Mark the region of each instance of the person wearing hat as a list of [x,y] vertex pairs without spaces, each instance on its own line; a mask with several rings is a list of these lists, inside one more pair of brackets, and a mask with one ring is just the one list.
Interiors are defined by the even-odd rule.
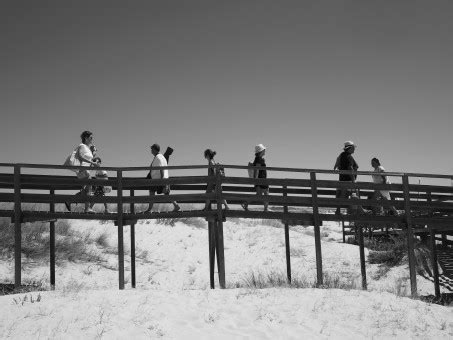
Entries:
[[[149,175],[150,180],[169,178],[169,174],[168,169],[156,169],[159,167],[167,167],[167,161],[165,157],[160,152],[160,146],[157,144],[153,144],[150,148],[151,152],[154,157],[152,162],[150,166],[151,168]],[[168,195],[170,192],[169,186],[161,186],[151,185],[149,191],[150,197],[156,194],[164,194]],[[174,212],[178,211],[181,209],[175,200],[172,203],[174,207]],[[153,203],[150,202],[147,210],[143,211],[143,213],[149,213],[152,211]]]
[[[259,144],[255,146],[255,158],[252,166],[262,169],[255,169],[253,174],[253,178],[267,178],[266,164],[264,158],[266,148],[263,144]],[[255,185],[257,195],[262,195],[269,196],[269,185]],[[241,204],[244,210],[248,210],[248,202],[243,202],[245,203]],[[264,202],[264,211],[268,211],[268,202]]]
[[[346,141],[344,144],[343,152],[339,155],[334,166],[334,170],[347,171],[357,171],[359,167],[352,155],[355,152],[356,146],[353,141]],[[356,175],[348,174],[339,174],[339,181],[344,182],[352,182],[354,183],[356,179]],[[337,190],[336,198],[347,198],[351,195],[350,190],[341,188]],[[338,207],[335,214],[340,214],[340,207]]]

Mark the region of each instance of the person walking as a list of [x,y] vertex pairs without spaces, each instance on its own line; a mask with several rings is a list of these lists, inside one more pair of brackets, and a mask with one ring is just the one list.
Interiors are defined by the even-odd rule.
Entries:
[[[204,156],[207,161],[209,166],[208,171],[208,176],[215,176],[215,168],[218,163],[214,160],[215,154],[216,156],[216,151],[214,151],[210,149],[206,149],[204,152]],[[211,183],[206,186],[208,187],[207,188],[206,193],[211,193],[215,191],[216,185],[217,184]],[[220,202],[225,206],[225,210],[229,210],[229,207],[226,200],[224,199]],[[205,206],[204,211],[208,210],[210,207],[210,200],[207,200]]]
[[[104,197],[106,193],[111,192],[111,187],[109,186],[93,186],[93,196],[98,197]],[[99,170],[96,170],[94,178],[97,179],[108,180],[108,175],[107,171],[98,169]],[[93,158],[94,163],[95,161],[100,167],[102,163],[102,162],[101,158],[97,156]],[[104,202],[104,213],[111,213],[111,212],[108,208],[108,204]],[[91,203],[91,207],[92,209],[95,203]]]
[[[334,170],[347,171],[357,171],[359,167],[352,155],[355,152],[356,146],[353,141],[345,141],[343,151],[337,158],[334,166]],[[350,182],[355,183],[357,175],[349,174],[339,174],[339,182]],[[341,188],[337,189],[336,198],[347,198],[351,195],[351,191],[348,189]],[[341,214],[340,207],[336,208],[336,214]]]
[[[99,166],[93,159],[93,154],[91,150],[93,143],[94,137],[92,131],[84,131],[81,135],[81,144],[78,145],[75,156],[80,163],[80,166],[88,167]],[[77,170],[77,178],[82,179],[90,179],[91,175],[90,170]],[[92,196],[92,185],[84,185],[81,190],[77,195],[81,195]],[[91,208],[90,202],[85,202],[85,213],[92,213],[96,212]],[[68,210],[71,211],[71,206],[69,202],[65,202],[65,205]]]
[[[253,178],[267,178],[266,163],[264,157],[267,148],[263,144],[259,144],[255,146],[255,158],[252,164],[255,168],[253,174]],[[269,196],[269,187],[266,183],[261,185],[255,185],[255,189],[258,196]],[[248,211],[248,201],[241,204],[244,210]],[[264,211],[268,211],[268,202],[264,202]]]
[[[373,182],[379,184],[391,184],[391,183],[387,176],[383,174],[385,171],[384,167],[381,164],[378,158],[372,158],[371,165],[374,169],[376,175],[372,175]],[[373,198],[376,199],[381,199],[385,201],[391,200],[390,191],[388,190],[375,190]],[[390,206],[389,209],[390,213],[398,217],[398,212],[394,206]]]
[[[156,179],[162,179],[169,178],[169,174],[168,169],[155,169],[161,167],[167,167],[167,161],[164,156],[160,152],[160,146],[157,144],[153,144],[150,148],[151,152],[154,157],[152,162],[150,166],[150,175],[151,182]],[[151,185],[149,192],[150,196],[153,196],[157,194],[164,194],[169,195],[170,191],[169,185],[163,185],[157,186]],[[180,207],[176,201],[173,201],[172,203],[174,207],[173,211],[175,212],[180,210]],[[152,210],[153,204],[154,203],[150,202],[148,208],[142,213],[150,213]]]

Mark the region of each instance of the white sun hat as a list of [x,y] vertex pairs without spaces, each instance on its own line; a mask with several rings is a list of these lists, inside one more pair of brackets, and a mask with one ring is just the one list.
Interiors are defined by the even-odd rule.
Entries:
[[346,141],[344,144],[344,150],[345,150],[351,147],[356,147],[355,143],[352,141]]
[[259,144],[255,146],[255,153],[257,153],[261,152],[267,148],[262,144]]

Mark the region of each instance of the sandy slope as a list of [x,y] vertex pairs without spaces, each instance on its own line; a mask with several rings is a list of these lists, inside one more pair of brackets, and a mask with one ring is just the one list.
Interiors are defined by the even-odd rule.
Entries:
[[443,307],[405,298],[397,298],[389,293],[316,289],[273,289],[258,290],[237,289],[223,290],[167,291],[163,290],[109,291],[87,291],[76,293],[44,292],[39,303],[14,304],[11,296],[1,296],[2,312],[2,321],[0,325],[0,336],[26,339],[49,338],[143,338],[214,339],[248,338],[257,339],[297,339],[304,338],[315,339],[334,338],[339,339],[386,338],[418,338],[447,339],[453,336],[453,311]]
[[[57,267],[57,291],[41,293],[42,301],[30,303],[31,295],[36,300],[37,293],[27,294],[27,301],[22,304],[25,294],[0,297],[3,308],[0,312],[0,336],[16,338],[57,337],[119,337],[125,335],[141,337],[210,337],[295,338],[303,336],[314,338],[332,337],[336,338],[391,337],[433,337],[447,338],[453,335],[453,315],[450,307],[433,306],[406,298],[400,298],[382,291],[409,293],[407,266],[398,267],[383,277],[378,277],[378,265],[367,265],[367,270],[370,292],[355,290],[295,289],[286,288],[255,290],[242,289],[208,290],[209,278],[206,222],[201,219],[191,219],[184,223],[178,222],[172,226],[163,221],[146,221],[136,226],[137,268],[137,290],[117,291],[118,281],[116,247],[116,229],[111,223],[85,222],[74,222],[74,227],[94,237],[101,233],[108,233],[109,248],[93,248],[105,260],[100,263],[68,262],[61,258],[63,265]],[[278,223],[237,220],[225,222],[225,243],[226,275],[228,288],[242,285],[251,274],[280,273],[283,278],[286,268],[283,230]],[[360,286],[359,252],[356,246],[339,243],[341,236],[337,223],[322,227],[323,270],[333,277],[337,276],[350,286]],[[313,281],[316,271],[313,232],[311,227],[292,227],[290,231],[293,279]],[[48,268],[46,263],[33,263],[24,259],[23,280],[48,282]],[[5,282],[13,273],[13,261],[2,261],[0,267],[0,276]],[[432,283],[418,277],[420,294],[432,293]],[[126,256],[126,281],[130,280],[130,256]],[[130,237],[126,232],[125,241]]]

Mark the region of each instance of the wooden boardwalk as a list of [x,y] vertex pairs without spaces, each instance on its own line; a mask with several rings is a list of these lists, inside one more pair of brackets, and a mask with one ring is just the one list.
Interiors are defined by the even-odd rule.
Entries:
[[[446,240],[446,234],[453,231],[453,188],[448,184],[440,183],[451,180],[452,176],[426,174],[386,173],[395,184],[377,184],[370,182],[341,182],[337,181],[338,171],[284,168],[267,168],[270,177],[266,179],[254,179],[246,177],[247,166],[223,165],[227,174],[235,173],[240,175],[223,177],[217,171],[215,176],[203,176],[198,174],[207,173],[207,166],[178,166],[166,167],[172,171],[185,174],[167,179],[151,180],[141,177],[125,176],[126,173],[149,172],[149,167],[120,168],[102,167],[113,175],[107,180],[80,180],[73,176],[64,175],[72,167],[32,164],[0,164],[0,200],[5,208],[0,211],[0,216],[10,218],[15,227],[15,286],[21,286],[21,224],[26,222],[45,221],[50,222],[50,283],[55,286],[55,220],[63,219],[114,220],[117,226],[118,247],[119,288],[124,290],[124,226],[131,226],[131,284],[135,288],[135,224],[142,219],[203,217],[207,220],[209,238],[210,278],[211,288],[215,285],[214,269],[217,264],[219,285],[225,289],[225,271],[223,223],[228,218],[246,218],[275,219],[283,221],[285,237],[287,272],[288,281],[291,281],[291,262],[289,228],[290,223],[313,225],[316,251],[317,285],[323,285],[322,255],[320,231],[323,221],[335,221],[354,224],[358,237],[363,289],[367,287],[363,238],[367,225],[384,226],[393,225],[407,234],[407,242],[412,296],[417,294],[414,249],[414,239],[422,234],[427,235],[433,250],[432,257],[436,295],[440,294],[437,261],[436,240]],[[144,214],[136,212],[135,205],[151,203],[169,203],[176,200],[180,203],[204,205],[207,200],[213,203],[220,202],[224,199],[228,200],[231,210],[223,210],[220,204],[214,209],[203,211],[195,208],[185,211]],[[115,204],[117,212],[111,214],[99,213],[94,214],[62,211],[63,202],[82,203],[86,201]],[[83,185],[112,186],[112,192],[104,197],[73,195]],[[357,213],[357,206],[386,208],[394,205],[401,213],[397,216],[381,216]],[[148,196],[149,185],[171,185],[171,195]],[[391,190],[393,200],[385,202],[367,198],[376,190]],[[244,211],[239,205],[244,202],[261,207],[265,201],[274,208],[266,212],[254,210]],[[336,198],[337,189],[346,189],[361,193],[356,199]],[[254,186],[265,184],[270,186],[270,196],[256,196]],[[39,211],[26,209],[25,203],[35,203],[45,207]],[[437,183],[430,185],[413,184],[421,178]],[[372,172],[356,172],[362,178],[371,179]],[[208,184],[216,184],[213,193],[205,193]],[[339,207],[343,208],[343,215],[330,213]]]

